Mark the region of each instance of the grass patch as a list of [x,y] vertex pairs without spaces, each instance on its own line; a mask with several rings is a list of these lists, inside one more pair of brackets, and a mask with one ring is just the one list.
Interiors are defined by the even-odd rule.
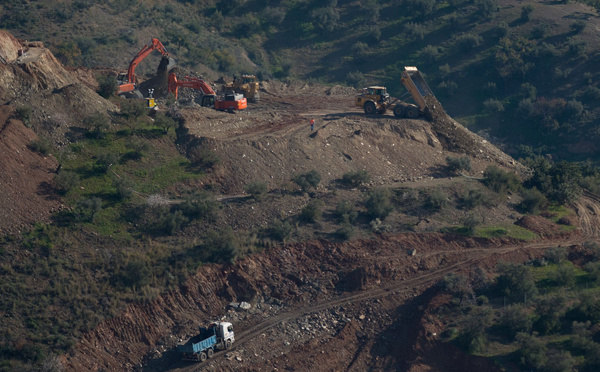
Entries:
[[529,241],[537,238],[538,235],[526,229],[516,225],[512,224],[504,226],[487,226],[476,228],[475,236],[480,237],[489,238],[500,237],[506,237],[525,241]]

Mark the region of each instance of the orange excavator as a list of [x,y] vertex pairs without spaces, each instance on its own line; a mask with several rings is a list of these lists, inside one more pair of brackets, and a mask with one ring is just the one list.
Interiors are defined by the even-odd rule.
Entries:
[[[169,58],[169,54],[162,43],[156,38],[152,38],[150,44],[144,46],[130,62],[128,70],[126,74],[120,74],[118,78],[118,83],[119,85],[117,93],[118,95],[127,94],[132,94],[137,96],[141,96],[140,92],[136,90],[137,82],[137,78],[135,74],[135,70],[139,63],[155,50],[158,50],[166,61],[168,66],[173,63]],[[163,65],[162,61],[160,65]]]
[[184,87],[199,90],[203,93],[201,104],[204,107],[213,107],[218,110],[225,110],[229,111],[236,110],[242,110],[247,108],[247,99],[241,94],[237,94],[233,93],[224,95],[226,96],[220,100],[216,93],[208,83],[202,79],[188,76],[182,79],[178,79],[175,73],[170,73],[168,80],[168,88],[170,93],[174,94],[176,100],[178,97],[178,87]]

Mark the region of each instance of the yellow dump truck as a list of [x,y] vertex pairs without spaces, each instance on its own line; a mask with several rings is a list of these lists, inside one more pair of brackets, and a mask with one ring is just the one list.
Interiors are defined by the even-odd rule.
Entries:
[[425,96],[434,95],[422,75],[416,67],[409,66],[405,66],[401,76],[401,81],[412,97],[415,103],[414,104],[398,100],[392,101],[385,87],[381,86],[372,86],[364,89],[367,90],[361,94],[356,96],[355,105],[363,108],[364,112],[369,115],[378,114],[383,114],[390,110],[393,112],[395,117],[402,118],[419,118],[424,112],[426,107]]

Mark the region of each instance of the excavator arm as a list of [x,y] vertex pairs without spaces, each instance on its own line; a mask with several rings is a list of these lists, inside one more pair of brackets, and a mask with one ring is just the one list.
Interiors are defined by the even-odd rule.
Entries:
[[125,81],[120,84],[118,94],[121,94],[133,91],[135,89],[136,79],[135,70],[139,63],[147,57],[151,53],[155,50],[158,50],[163,56],[163,58],[168,58],[169,54],[162,43],[156,38],[152,38],[151,43],[144,46],[137,54],[132,60],[129,65],[128,70]]
[[201,79],[187,76],[183,80],[178,80],[175,73],[170,73],[168,80],[168,88],[170,93],[174,94],[176,100],[178,96],[178,87],[185,87],[194,89],[199,90],[205,95],[209,95],[216,96],[216,92],[212,88],[207,82]]

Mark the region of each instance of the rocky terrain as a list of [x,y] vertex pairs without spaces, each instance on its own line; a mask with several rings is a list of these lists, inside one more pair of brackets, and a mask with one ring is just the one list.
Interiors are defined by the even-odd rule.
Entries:
[[[561,244],[576,252],[584,241],[597,236],[599,223],[595,199],[583,198],[577,206],[581,229],[558,234],[559,228],[541,217],[529,217],[523,220],[505,213],[501,218],[517,220],[542,238],[526,243],[510,239],[480,239],[440,233],[381,234],[340,243],[317,240],[285,244],[245,258],[231,265],[206,264],[182,286],[147,302],[131,304],[123,311],[82,336],[69,353],[60,357],[66,371],[186,371],[209,370],[243,371],[306,370],[382,370],[431,371],[498,370],[488,359],[466,355],[455,347],[439,340],[445,325],[436,318],[435,310],[449,300],[435,288],[435,283],[447,273],[460,272],[469,275],[476,266],[491,274],[498,260],[521,262],[540,256],[546,247]],[[372,176],[371,186],[424,186],[436,182],[451,184],[460,181],[444,172],[446,156],[469,154],[473,165],[471,176],[479,177],[486,166],[493,164],[522,173],[524,168],[508,156],[446,115],[440,104],[429,113],[430,120],[397,120],[393,116],[367,117],[353,103],[354,90],[340,86],[328,87],[308,83],[268,81],[262,84],[261,101],[242,112],[232,114],[199,107],[190,100],[168,110],[181,121],[176,145],[181,153],[188,154],[197,146],[215,151],[221,160],[218,168],[201,181],[218,185],[223,198],[241,195],[245,184],[254,181],[264,181],[272,192],[288,189],[291,175],[318,168],[323,178],[318,193],[335,193],[335,183],[345,172],[367,169]],[[63,203],[49,185],[58,162],[52,156],[42,157],[27,147],[39,135],[48,136],[58,148],[78,139],[82,118],[97,112],[114,112],[118,106],[94,93],[90,70],[66,71],[40,43],[26,44],[3,32],[0,36],[0,148],[4,150],[0,159],[0,232],[15,234],[28,229],[36,222],[45,222]],[[195,334],[197,327],[217,318],[234,322],[237,340],[232,351],[218,353],[213,360],[201,365],[181,362],[173,348]],[[300,207],[279,201],[276,206],[250,206],[232,207],[231,225],[248,228]],[[29,127],[13,114],[23,104],[32,107]],[[310,131],[309,118],[316,119],[315,131]]]

